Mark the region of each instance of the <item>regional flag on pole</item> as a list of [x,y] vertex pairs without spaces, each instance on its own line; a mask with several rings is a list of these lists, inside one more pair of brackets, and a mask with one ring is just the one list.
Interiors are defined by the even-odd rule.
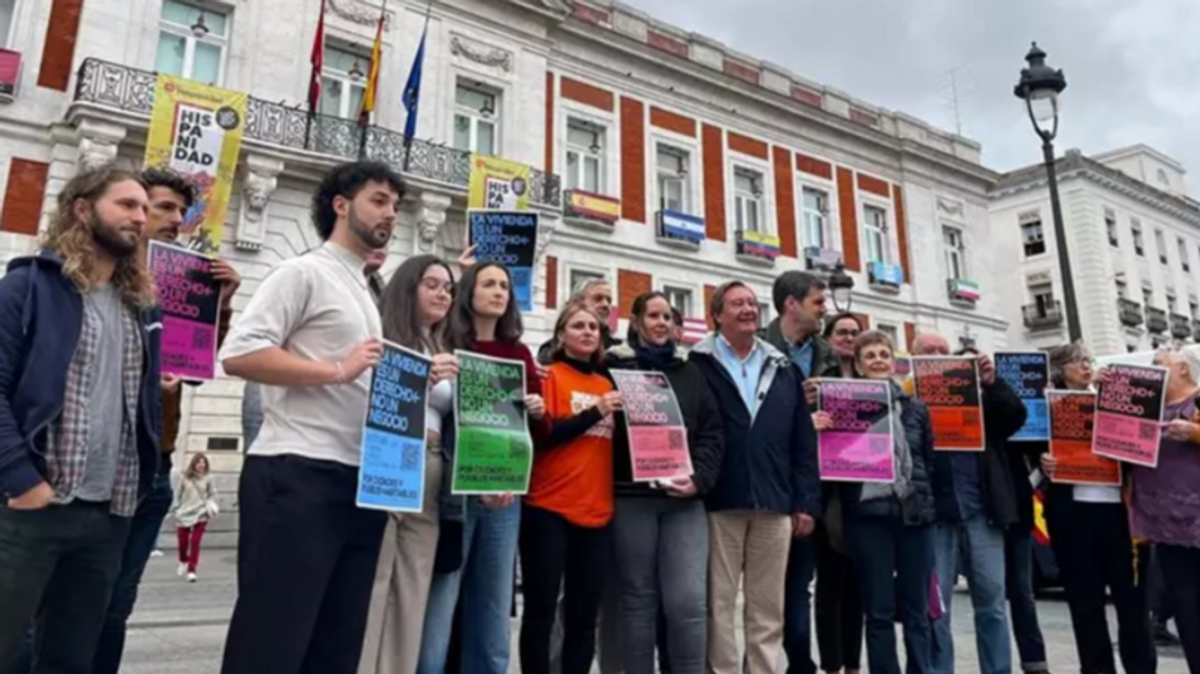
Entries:
[[370,117],[376,107],[377,93],[382,54],[382,36],[386,15],[386,2],[385,0],[378,23],[376,35],[372,50],[371,61],[368,77],[363,96],[359,119],[359,126],[366,127],[369,123]]
[[310,115],[315,114],[319,107],[320,98],[322,89],[322,81],[324,42],[324,30],[325,0],[321,0],[320,13],[310,56],[311,70],[310,84],[308,98],[308,111]]

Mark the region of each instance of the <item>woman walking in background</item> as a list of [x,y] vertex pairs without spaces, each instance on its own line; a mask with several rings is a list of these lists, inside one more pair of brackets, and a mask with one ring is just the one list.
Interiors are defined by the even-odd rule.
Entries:
[[620,409],[621,396],[600,370],[603,358],[600,317],[583,303],[574,303],[560,312],[555,328],[547,374],[542,384],[552,431],[535,456],[529,494],[524,498],[520,539],[521,563],[525,604],[520,640],[521,671],[525,674],[550,674],[550,639],[561,589],[564,630],[561,659],[561,674],[588,674],[595,655],[596,623],[606,569],[613,505],[612,477],[613,413]]
[[188,582],[196,582],[198,578],[196,573],[200,557],[201,542],[209,520],[217,514],[216,489],[209,474],[210,469],[208,460],[204,454],[196,454],[191,458],[176,487],[173,506],[177,523],[177,532],[179,552],[179,576],[187,575]]
[[672,310],[663,292],[644,293],[634,301],[628,343],[608,350],[608,368],[660,372],[665,374],[676,395],[686,430],[694,475],[657,486],[634,482],[628,435],[623,414],[614,435],[614,474],[616,494],[616,512],[613,525],[620,608],[620,639],[625,674],[653,674],[655,665],[656,621],[661,606],[665,621],[666,653],[659,656],[670,663],[671,674],[703,674],[707,650],[708,521],[701,498],[716,484],[723,460],[724,440],[720,410],[701,370],[690,362],[673,337]]
[[458,371],[457,358],[445,350],[445,321],[454,299],[454,282],[450,267],[437,256],[421,255],[408,258],[396,271],[380,297],[384,339],[433,358],[426,400],[426,441],[424,499],[421,513],[394,513],[389,516],[376,572],[359,674],[386,674],[415,671],[419,657],[425,615],[439,533],[438,503],[443,477],[442,439],[443,419],[449,415],[453,404],[452,382]]

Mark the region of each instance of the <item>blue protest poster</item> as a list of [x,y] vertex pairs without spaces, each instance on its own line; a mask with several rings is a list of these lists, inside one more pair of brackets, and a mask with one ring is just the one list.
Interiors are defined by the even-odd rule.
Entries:
[[1050,433],[1048,408],[1045,393],[1049,380],[1049,369],[1048,354],[1041,352],[1002,352],[995,354],[995,364],[998,377],[1007,383],[1023,403],[1027,411],[1027,417],[1024,426],[1009,440],[1016,441],[1045,441],[1049,439]]
[[425,356],[385,341],[382,359],[372,373],[369,398],[364,425],[356,503],[362,508],[402,512],[421,512],[424,499],[426,460],[426,406],[431,360]]
[[476,247],[474,255],[477,262],[494,262],[505,266],[513,278],[513,289],[520,312],[531,312],[533,308],[533,285],[539,217],[534,211],[468,210],[468,226],[469,244]]

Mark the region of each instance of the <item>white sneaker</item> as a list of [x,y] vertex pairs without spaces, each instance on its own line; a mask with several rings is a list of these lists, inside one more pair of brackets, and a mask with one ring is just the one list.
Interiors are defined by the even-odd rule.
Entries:
[[187,575],[188,582],[193,583],[197,582],[198,578],[197,574],[193,572],[189,572]]
[[187,563],[179,563],[177,570],[177,576],[182,577],[187,573]]
[[164,556],[164,552],[160,549],[156,549],[151,552],[151,557],[162,557]]

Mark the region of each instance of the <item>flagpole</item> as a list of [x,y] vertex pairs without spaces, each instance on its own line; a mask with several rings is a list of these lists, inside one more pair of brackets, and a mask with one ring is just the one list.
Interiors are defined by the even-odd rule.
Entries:
[[[402,172],[408,172],[410,163],[412,144],[414,139],[407,133],[404,140],[405,150],[402,167]],[[424,25],[421,40],[418,47],[418,51],[423,50],[431,15],[433,0],[427,1],[427,8],[424,21]],[[408,111],[409,116],[417,114],[415,106],[413,110]],[[414,68],[419,66],[414,59]],[[421,66],[423,69],[423,62]],[[406,127],[408,125],[406,120]]]
[[[323,52],[324,30],[325,0],[320,0],[320,14],[314,40],[313,52],[310,56],[310,68],[311,66],[308,101],[308,113],[306,117],[304,149],[309,150],[312,125],[314,118],[317,102],[313,99],[319,97],[319,84],[322,73],[316,72],[318,61],[323,69]],[[318,83],[317,97],[314,97],[314,82]]]

